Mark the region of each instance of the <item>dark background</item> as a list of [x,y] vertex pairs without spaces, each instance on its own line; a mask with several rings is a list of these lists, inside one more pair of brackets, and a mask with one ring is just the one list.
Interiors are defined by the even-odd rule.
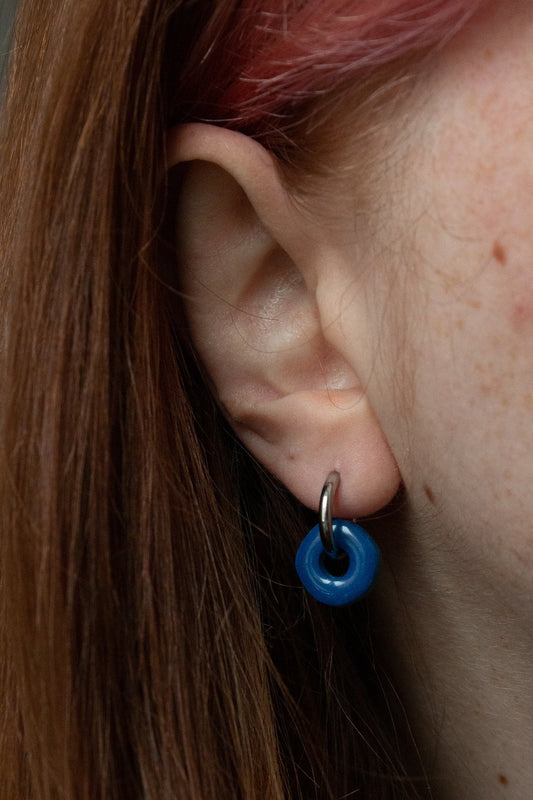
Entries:
[[11,27],[16,5],[16,0],[0,0],[0,81],[3,81],[9,44],[10,34]]

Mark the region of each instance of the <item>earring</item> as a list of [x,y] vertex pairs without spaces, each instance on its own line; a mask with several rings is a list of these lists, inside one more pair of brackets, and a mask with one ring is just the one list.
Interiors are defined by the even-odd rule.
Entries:
[[345,606],[364,596],[370,589],[376,577],[380,562],[380,551],[375,542],[363,528],[354,522],[343,520],[332,520],[332,502],[340,481],[339,472],[333,471],[328,475],[322,491],[320,503],[319,522],[307,535],[298,549],[295,563],[297,572],[303,585],[313,597],[323,603],[333,606]]

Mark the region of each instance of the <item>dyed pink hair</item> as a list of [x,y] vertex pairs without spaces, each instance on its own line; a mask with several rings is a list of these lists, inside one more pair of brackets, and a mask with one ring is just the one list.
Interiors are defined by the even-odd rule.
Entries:
[[295,106],[328,93],[343,82],[362,80],[376,70],[398,59],[424,52],[448,39],[469,19],[483,0],[342,0],[246,0],[236,5],[223,21],[216,11],[194,51],[200,56],[179,93],[190,98],[194,116],[235,126],[255,128],[261,120],[270,119],[270,125],[279,126]]

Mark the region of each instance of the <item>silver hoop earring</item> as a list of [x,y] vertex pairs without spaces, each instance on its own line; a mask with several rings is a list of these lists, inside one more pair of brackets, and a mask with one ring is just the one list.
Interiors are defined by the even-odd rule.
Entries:
[[340,519],[332,520],[332,508],[334,497],[340,482],[340,474],[336,471],[331,471],[326,479],[320,498],[319,522],[307,535],[298,549],[295,562],[297,572],[304,587],[317,600],[330,606],[346,606],[361,598],[369,591],[375,580],[381,559],[379,548],[367,532],[356,523]]

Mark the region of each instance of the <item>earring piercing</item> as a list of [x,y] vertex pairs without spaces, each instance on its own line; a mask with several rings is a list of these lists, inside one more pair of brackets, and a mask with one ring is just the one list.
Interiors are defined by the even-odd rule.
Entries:
[[336,471],[332,471],[328,475],[324,484],[321,495],[319,509],[319,529],[321,542],[324,549],[330,555],[334,557],[335,553],[335,543],[332,525],[332,504],[340,482],[340,474]]
[[[319,522],[307,535],[298,549],[295,563],[297,572],[304,587],[317,600],[331,606],[346,606],[361,598],[368,592],[375,580],[380,562],[380,552],[375,542],[363,528],[356,523],[340,519],[332,520],[332,510],[333,500],[340,482],[340,474],[336,471],[331,471],[327,477],[321,494],[319,510]],[[336,560],[339,567],[344,556],[347,560],[347,568],[340,574],[334,574],[331,570]]]

